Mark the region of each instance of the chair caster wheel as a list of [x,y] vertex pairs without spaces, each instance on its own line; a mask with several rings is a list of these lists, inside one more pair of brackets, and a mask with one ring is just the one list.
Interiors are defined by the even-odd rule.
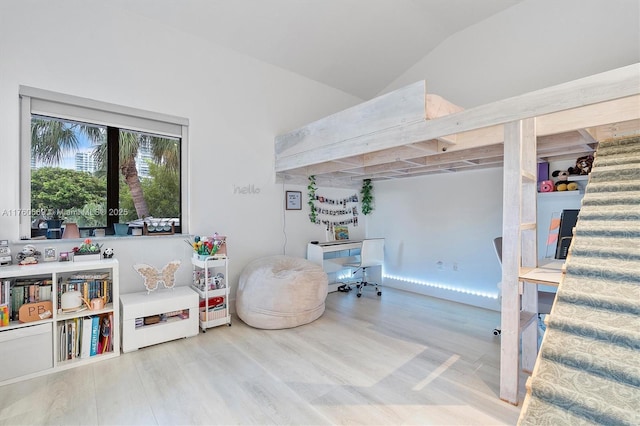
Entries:
[[495,334],[496,336],[501,334],[501,330],[497,329],[494,329],[493,332],[494,336]]
[[380,292],[379,290],[377,293],[378,296],[381,296],[382,294],[381,290]]
[[359,298],[363,295],[359,293],[357,295],[358,299]]

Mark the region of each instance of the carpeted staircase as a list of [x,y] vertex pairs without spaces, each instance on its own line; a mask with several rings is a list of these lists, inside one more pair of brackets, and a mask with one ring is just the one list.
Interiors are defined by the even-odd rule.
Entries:
[[640,136],[626,138],[600,142],[576,226],[566,265],[566,274],[558,289],[555,303],[547,320],[547,327],[533,374],[527,382],[527,393],[518,425],[568,425],[591,424],[614,425],[640,425]]

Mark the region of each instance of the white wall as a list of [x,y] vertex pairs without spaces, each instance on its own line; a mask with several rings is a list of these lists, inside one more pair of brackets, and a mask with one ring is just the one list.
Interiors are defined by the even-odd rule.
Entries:
[[454,103],[467,108],[487,103],[631,64],[640,62],[640,2],[636,0],[526,0],[450,37],[386,88],[383,93],[419,80],[426,80],[428,91],[442,96]]
[[[189,118],[190,233],[212,235],[215,231],[228,236],[231,282],[235,283],[240,272],[249,260],[265,255],[283,253],[286,232],[286,253],[303,257],[305,242],[325,236],[322,227],[308,223],[305,210],[284,212],[283,192],[287,189],[302,190],[306,195],[306,188],[275,184],[274,163],[274,136],[357,103],[360,99],[309,80],[148,20],[126,14],[104,2],[69,0],[61,2],[11,0],[0,2],[0,145],[3,159],[0,171],[0,211],[20,208],[19,203],[19,113],[18,86],[23,85]],[[134,262],[145,262],[160,267],[171,259],[182,259],[184,265],[178,273],[183,283],[189,283],[189,248],[181,238],[134,237],[130,240],[106,239],[105,244],[114,248],[121,263],[121,289],[123,293],[143,290],[142,281],[131,267]],[[13,251],[19,251],[18,218],[0,215],[0,238],[14,241]],[[75,243],[55,242],[60,251],[69,251]],[[243,193],[235,188],[253,186],[253,193]]]
[[496,296],[498,292],[497,284],[500,280],[500,267],[493,248],[493,238],[501,235],[502,201],[502,169],[497,168],[446,175],[437,175],[378,182],[374,183],[375,210],[368,220],[368,233],[385,237],[385,261],[384,274],[422,281],[433,285],[465,289],[494,295],[492,300],[482,296],[472,297],[460,291],[450,291],[414,284],[405,284],[389,278],[385,279],[385,284],[418,292],[496,309],[498,306]]
[[[419,80],[427,80],[427,90],[466,108],[491,102],[634,63],[640,62],[640,3],[636,0],[526,0],[495,16],[453,35],[382,91],[387,92]],[[375,182],[377,209],[369,221],[368,232],[386,237],[385,261],[386,273],[457,288],[462,287],[474,292],[497,291],[496,285],[500,280],[500,269],[491,245],[494,237],[501,234],[502,208],[502,168],[477,172],[463,172],[388,182]],[[497,302],[457,292],[387,279],[386,284],[476,305],[497,308]],[[544,208],[561,209],[563,203]],[[568,202],[565,208],[573,208],[576,203]],[[438,260],[444,263],[441,271],[437,266]],[[453,271],[453,263],[457,263],[458,271]]]

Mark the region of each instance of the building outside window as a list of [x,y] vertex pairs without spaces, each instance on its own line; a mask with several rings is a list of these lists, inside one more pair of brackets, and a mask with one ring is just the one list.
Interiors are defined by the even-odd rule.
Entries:
[[[140,225],[146,220],[173,224],[176,232],[183,232],[183,212],[186,163],[183,159],[187,135],[186,119],[162,115],[34,89],[21,87],[21,101],[23,118],[28,115],[29,136],[24,125],[20,135],[29,142],[22,145],[23,158],[30,159],[21,172],[21,207],[27,206],[30,212],[29,223],[21,222],[21,235],[46,236],[47,220],[57,215],[67,223],[76,223],[81,230],[103,228],[108,236],[113,233],[115,223]],[[159,118],[170,120],[162,122]]]

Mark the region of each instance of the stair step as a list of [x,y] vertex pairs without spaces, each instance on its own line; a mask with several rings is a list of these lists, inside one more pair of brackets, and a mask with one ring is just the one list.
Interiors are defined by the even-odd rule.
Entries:
[[601,156],[611,155],[615,155],[620,153],[637,152],[640,150],[640,139],[637,137],[631,137],[629,138],[621,139],[613,141],[601,141],[598,146],[595,156],[596,159]]
[[599,155],[594,162],[594,167],[599,167],[615,165],[630,164],[640,164],[640,146],[635,148],[635,152],[630,152],[625,155]]
[[637,205],[640,201],[640,191],[631,191],[609,192],[593,192],[587,191],[581,203],[586,206],[589,205]]
[[[563,288],[563,292],[557,293],[556,300],[561,300],[565,302],[584,306],[588,308],[600,309],[614,312],[618,311],[640,316],[640,305],[636,303],[633,299],[617,294],[610,295],[597,293],[595,294],[584,291],[573,291]],[[635,285],[636,294],[631,297],[640,296],[640,288]],[[614,289],[619,290],[618,285]],[[632,291],[627,293],[634,293]],[[638,331],[640,334],[640,327]]]
[[535,396],[530,395],[526,407],[526,416],[522,412],[518,424],[520,426],[534,426],[547,425],[551,426],[564,425],[586,425],[601,426],[602,422],[590,421],[586,418],[576,413],[564,409]]
[[[599,341],[548,328],[545,333],[549,332],[551,343],[544,346],[541,350],[541,355],[544,359],[573,369],[587,372],[603,379],[614,381],[629,386],[640,387],[640,366],[634,362],[637,358],[637,352],[633,349],[612,345]],[[606,358],[601,354],[607,354]]]
[[[640,263],[637,259],[626,260],[628,259],[610,258],[605,260],[596,256],[576,256],[571,250],[571,258],[565,268],[567,277],[574,277],[585,280],[594,280],[598,281],[611,280],[615,282],[624,282],[635,283],[640,291]],[[607,287],[602,287],[605,291]],[[578,240],[579,236],[575,238]]]
[[[537,375],[531,379],[531,395],[542,400],[551,406],[556,406],[588,421],[599,424],[634,425],[640,424],[640,412],[637,408],[638,398],[638,388],[596,376],[582,370],[578,370],[544,358],[537,368]],[[546,423],[541,422],[537,424],[576,424],[574,423]],[[573,380],[579,374],[583,380],[579,382]],[[598,355],[606,356],[606,353]]]
[[599,206],[601,205],[588,204],[588,205],[582,207],[580,213],[580,220],[586,221],[595,220],[627,221],[628,222],[635,221],[640,222],[640,205],[636,206],[628,205]]
[[616,138],[612,138],[601,141],[599,147],[603,147],[605,148],[615,146],[622,146],[631,144],[640,143],[640,136],[636,135],[631,135],[631,136]]
[[[561,330],[566,333],[595,341],[598,340],[612,347],[614,345],[636,351],[640,350],[640,331],[637,324],[639,319],[638,315],[614,311],[608,310],[586,307],[578,305],[571,306],[567,303],[560,304],[555,303],[551,314],[545,318],[547,329]],[[577,317],[586,312],[588,316]],[[636,321],[635,326],[628,323]],[[561,297],[559,291],[557,298]]]
[[598,257],[600,262],[612,258],[640,261],[640,245],[630,245],[628,238],[617,238],[593,236],[583,236],[580,238],[576,238],[571,247],[571,253],[579,262],[579,258],[584,256],[589,257]]
[[629,180],[627,181],[612,181],[590,182],[587,187],[587,193],[589,194],[599,192],[610,192],[633,191],[640,191],[640,180]]
[[[585,278],[585,277],[569,273],[564,276],[563,282],[557,293],[563,294],[564,291],[581,293],[586,297],[590,297],[594,298],[605,297],[601,302],[596,302],[602,306],[607,303],[607,297],[615,297],[625,299],[632,304],[637,304],[638,297],[640,293],[640,286],[638,282],[610,281],[604,287],[601,280]],[[617,308],[622,309],[630,313],[634,312],[637,307],[633,309],[624,308],[625,304]],[[581,301],[582,304],[587,302]]]
[[[575,236],[594,236],[620,238],[625,238],[629,239],[636,238],[640,238],[640,223],[633,221],[618,221],[596,220],[588,220],[582,221],[578,220],[575,230]],[[633,242],[629,240],[629,244],[633,247]]]
[[636,180],[640,179],[640,167],[633,165],[623,164],[625,165],[616,165],[600,167],[595,167],[590,175],[590,182],[615,181],[619,181]]

